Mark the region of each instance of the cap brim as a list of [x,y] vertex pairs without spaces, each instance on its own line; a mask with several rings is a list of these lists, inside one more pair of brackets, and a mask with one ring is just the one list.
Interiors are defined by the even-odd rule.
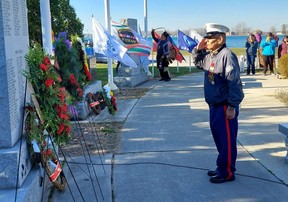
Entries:
[[212,37],[215,36],[218,34],[226,34],[224,32],[220,32],[216,31],[217,32],[211,32],[205,33],[207,34],[203,37],[208,39],[210,38],[214,38]]

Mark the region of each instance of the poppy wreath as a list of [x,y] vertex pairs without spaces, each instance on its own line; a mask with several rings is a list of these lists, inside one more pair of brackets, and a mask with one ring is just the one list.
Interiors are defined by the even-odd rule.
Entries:
[[100,114],[101,111],[107,106],[105,100],[105,99],[102,92],[97,92],[94,94],[90,92],[89,94],[88,92],[87,98],[87,102],[90,108],[96,115]]
[[52,150],[48,149],[41,152],[41,162],[50,180],[55,187],[60,191],[64,191],[67,183],[67,181],[62,169],[62,167],[55,154]]
[[[39,44],[36,44],[34,48],[30,48],[27,55],[25,57],[29,69],[23,73],[33,88],[33,96],[35,96],[41,115],[38,114],[43,122],[41,126],[34,121],[30,121],[31,127],[30,125],[31,130],[28,139],[37,141],[38,144],[42,144],[45,138],[43,132],[44,130],[51,134],[55,143],[59,145],[68,141],[68,136],[70,132],[70,116],[67,103],[66,103],[68,94],[65,87],[61,86],[62,79],[61,77],[55,68],[51,63],[49,58],[44,52],[42,48]],[[40,127],[41,133],[33,130]]]
[[94,93],[89,92],[87,96],[87,102],[91,110],[97,115],[101,113],[102,109],[100,104],[104,101],[103,99],[101,100],[97,99],[100,97],[93,94]]
[[[39,157],[41,163],[46,169],[48,176],[52,176],[46,164],[53,162],[58,167],[58,171],[62,169],[56,161],[56,157],[54,153],[48,156],[44,156],[46,145],[46,140],[48,133],[56,145],[67,143],[70,132],[70,115],[68,111],[68,106],[66,103],[68,93],[65,88],[61,86],[62,79],[55,67],[51,62],[49,57],[45,53],[43,49],[38,43],[32,49],[31,47],[25,57],[26,61],[28,67],[24,74],[28,81],[28,86],[32,96],[33,104],[27,104],[25,111],[28,115],[25,122],[29,125],[24,127],[27,129],[27,141],[29,144],[29,149],[32,157],[35,156],[33,164],[39,164]],[[64,190],[66,180],[64,175],[60,171],[60,174],[52,178],[52,183],[60,190]],[[34,143],[40,148],[35,151],[32,143]]]
[[65,33],[61,33],[58,39],[56,39],[54,44],[55,46],[55,67],[62,79],[61,86],[66,88],[69,93],[69,104],[73,104],[76,102],[83,100],[83,89],[86,84],[87,86],[87,77],[83,70],[83,63],[80,58],[78,51],[75,47],[71,46],[71,42],[67,39]]
[[99,91],[95,93],[95,95],[100,102],[100,104],[101,110],[105,109],[107,105],[105,101],[105,99],[102,91]]
[[[36,111],[35,107],[29,104],[30,105],[25,106],[25,113],[26,117],[25,122],[25,132],[28,132],[29,136],[28,141],[29,148],[31,155],[32,159],[31,159],[33,166],[38,165],[41,161],[41,163],[53,185],[60,191],[64,191],[67,181],[63,172],[60,164],[55,154],[51,149],[47,147],[46,139],[44,139],[48,136],[43,133],[44,128],[40,121]],[[35,143],[37,145],[32,145]],[[35,140],[38,139],[38,141]]]

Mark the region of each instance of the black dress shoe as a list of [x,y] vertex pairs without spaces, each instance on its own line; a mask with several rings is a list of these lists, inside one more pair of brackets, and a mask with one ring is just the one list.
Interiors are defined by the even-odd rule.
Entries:
[[234,181],[235,180],[235,176],[234,175],[228,178],[229,177],[221,177],[218,175],[211,177],[210,180],[211,183],[222,183],[230,181]]
[[165,79],[162,78],[158,81],[163,81]]
[[213,177],[211,176],[215,176],[219,173],[215,170],[216,171],[211,170],[210,169],[207,173],[208,176]]

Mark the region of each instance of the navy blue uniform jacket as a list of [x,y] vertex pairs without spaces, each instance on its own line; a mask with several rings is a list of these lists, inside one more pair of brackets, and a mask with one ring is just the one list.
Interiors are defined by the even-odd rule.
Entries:
[[240,69],[237,57],[233,52],[224,45],[223,47],[219,49],[219,52],[213,53],[208,53],[198,52],[195,47],[192,53],[194,58],[199,57],[199,54],[203,54],[202,60],[198,60],[196,65],[201,67],[205,72],[204,81],[204,85],[205,101],[210,105],[228,105],[234,107],[239,106],[244,97],[241,79],[240,78]]

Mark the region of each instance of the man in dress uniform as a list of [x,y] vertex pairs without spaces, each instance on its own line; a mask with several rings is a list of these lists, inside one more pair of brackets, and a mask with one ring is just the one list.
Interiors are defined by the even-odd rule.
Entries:
[[240,75],[240,69],[237,57],[231,50],[226,47],[226,34],[230,30],[225,26],[214,23],[208,23],[203,27],[206,29],[207,33],[194,49],[192,53],[196,66],[204,70],[204,88],[205,100],[209,106],[210,116],[210,125],[211,131],[218,153],[216,164],[217,166],[216,170],[211,170],[207,173],[210,178],[210,182],[215,183],[223,183],[229,181],[234,181],[235,177],[234,173],[236,170],[235,166],[237,153],[237,143],[238,123],[239,105],[244,97]]

